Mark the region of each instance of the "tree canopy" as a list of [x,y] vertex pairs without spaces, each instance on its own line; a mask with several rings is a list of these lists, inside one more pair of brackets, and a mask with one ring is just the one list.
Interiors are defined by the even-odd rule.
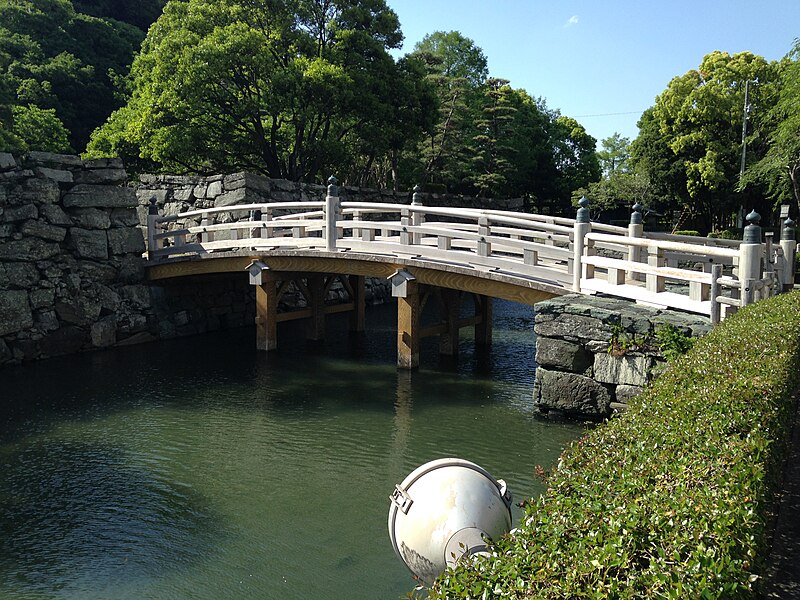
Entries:
[[161,18],[152,26],[130,73],[131,98],[92,138],[89,154],[118,154],[159,164],[168,170],[210,172],[242,168],[293,180],[313,179],[319,172],[357,163],[354,152],[371,156],[414,140],[424,119],[418,112],[428,102],[417,65],[412,61],[394,61],[387,50],[398,47],[402,39],[396,14],[381,0],[193,0],[168,3]]
[[767,108],[775,101],[778,66],[748,52],[733,55],[723,52],[715,51],[705,57],[699,67],[673,79],[639,121],[640,135],[632,144],[632,159],[650,178],[666,204],[691,211],[699,228],[706,231],[731,225],[731,218],[744,203],[751,207],[759,202],[760,191],[751,187],[744,195],[738,191],[746,81],[749,90],[750,128],[752,142],[747,149],[752,161],[760,158],[766,150],[757,133],[763,130]]
[[[8,150],[32,148],[62,151],[83,149],[92,130],[102,123],[120,101],[115,97],[112,81],[116,76],[127,72],[133,56],[143,37],[141,30],[119,21],[98,18],[76,12],[70,0],[0,0],[0,132],[0,148]],[[64,140],[63,131],[68,131],[68,138]],[[54,133],[56,137],[49,137],[46,132]]]

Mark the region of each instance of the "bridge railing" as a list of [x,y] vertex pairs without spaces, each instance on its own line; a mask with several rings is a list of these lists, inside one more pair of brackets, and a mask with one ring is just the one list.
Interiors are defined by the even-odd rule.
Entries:
[[155,263],[229,251],[267,252],[280,249],[343,253],[360,253],[433,262],[443,267],[454,265],[531,280],[566,292],[602,293],[656,305],[708,315],[718,320],[737,308],[784,288],[792,281],[795,249],[793,223],[786,227],[779,246],[768,241],[763,245],[757,219],[746,229],[744,242],[643,232],[641,207],[635,206],[628,228],[589,222],[587,201],[583,200],[576,220],[506,211],[424,206],[416,190],[411,205],[339,201],[336,183],[331,183],[325,201],[256,203],[195,210],[168,216],[158,215],[153,202],[148,220],[148,258]]

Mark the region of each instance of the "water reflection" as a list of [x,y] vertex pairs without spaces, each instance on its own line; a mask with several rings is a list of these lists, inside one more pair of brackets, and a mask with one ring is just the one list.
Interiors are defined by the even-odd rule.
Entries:
[[483,360],[475,354],[467,331],[461,341],[461,360],[442,370],[434,340],[424,340],[421,371],[409,374],[395,369],[394,308],[368,311],[367,335],[349,336],[346,318],[331,324],[328,340],[309,348],[302,336],[282,327],[280,352],[268,357],[253,350],[253,331],[247,330],[55,360],[1,371],[5,407],[0,423],[0,597],[11,599],[38,597],[77,598],[398,598],[414,585],[404,567],[395,557],[385,529],[389,493],[415,466],[436,458],[455,455],[478,463],[508,482],[518,499],[542,491],[532,474],[534,464],[551,464],[566,443],[581,433],[578,426],[538,422],[530,406],[533,346],[531,309],[508,303],[496,306],[494,351]]

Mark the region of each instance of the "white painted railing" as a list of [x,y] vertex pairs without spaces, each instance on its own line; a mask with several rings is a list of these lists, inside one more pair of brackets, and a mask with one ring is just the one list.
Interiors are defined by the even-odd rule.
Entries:
[[440,266],[454,265],[530,280],[569,292],[600,293],[710,316],[716,323],[734,309],[781,290],[793,275],[795,244],[793,228],[779,246],[751,241],[761,231],[746,233],[744,242],[642,232],[640,213],[634,212],[631,227],[625,228],[589,222],[586,201],[578,212],[578,220],[504,211],[422,206],[416,194],[411,205],[339,201],[334,184],[325,201],[247,204],[190,211],[175,215],[159,216],[152,208],[148,223],[148,254],[151,264],[231,251],[261,253],[282,249],[375,255],[393,259],[416,259]]

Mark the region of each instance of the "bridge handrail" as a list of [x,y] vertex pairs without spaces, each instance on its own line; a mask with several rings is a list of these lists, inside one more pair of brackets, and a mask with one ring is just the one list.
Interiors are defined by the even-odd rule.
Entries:
[[731,248],[725,248],[713,246],[697,245],[667,240],[629,237],[625,238],[592,232],[586,235],[586,239],[598,242],[612,242],[616,244],[641,248],[668,250],[688,254],[709,256],[733,259],[739,257],[739,251]]

